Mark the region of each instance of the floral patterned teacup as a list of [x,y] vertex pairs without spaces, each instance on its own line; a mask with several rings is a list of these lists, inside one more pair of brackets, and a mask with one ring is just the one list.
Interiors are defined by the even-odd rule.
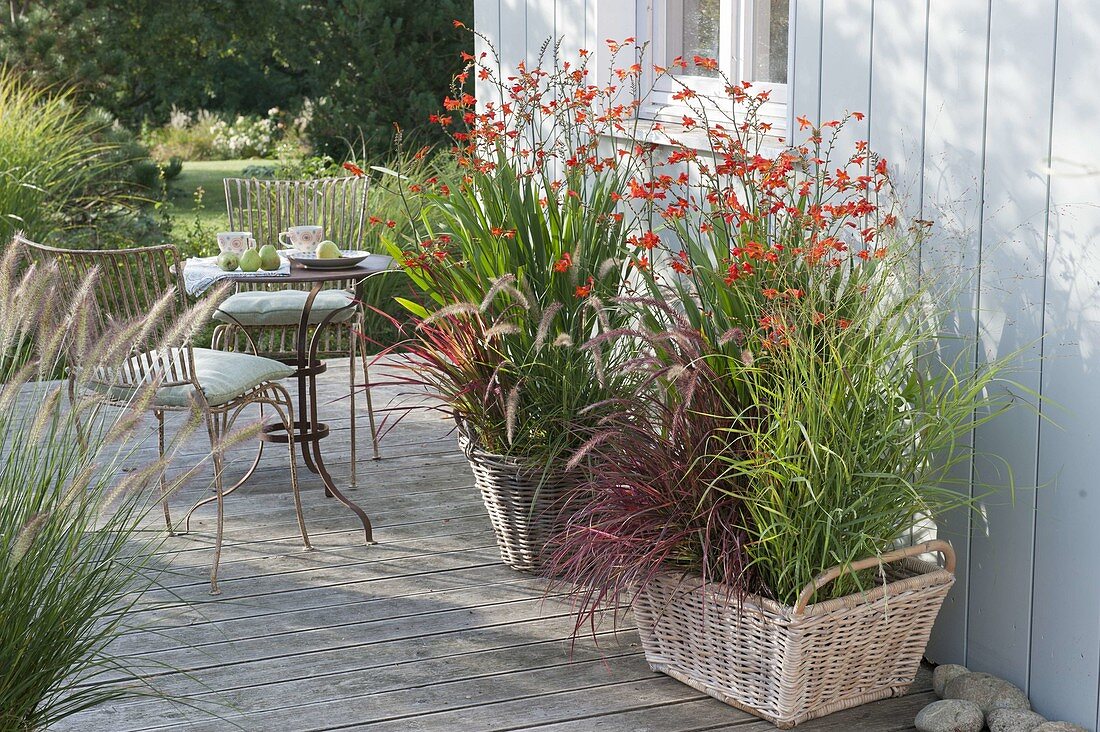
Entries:
[[220,252],[225,253],[227,252],[239,255],[244,253],[248,248],[254,248],[256,243],[250,231],[238,231],[236,232],[221,232],[217,233],[217,240]]
[[323,238],[323,227],[313,225],[291,226],[287,231],[280,233],[278,237],[280,244],[294,249],[300,252],[310,254],[315,253]]

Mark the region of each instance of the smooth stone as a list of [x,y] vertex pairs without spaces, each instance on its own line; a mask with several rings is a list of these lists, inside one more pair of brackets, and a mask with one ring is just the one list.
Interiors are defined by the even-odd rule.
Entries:
[[934,692],[938,697],[943,698],[946,685],[953,679],[965,673],[969,673],[969,669],[964,666],[956,664],[943,664],[935,667],[932,677],[932,684]]
[[1014,709],[1002,708],[993,710],[987,715],[986,722],[990,732],[1033,732],[1040,725],[1046,722],[1045,718],[1034,712],[1021,709]]
[[972,702],[964,700],[946,699],[933,702],[919,712],[914,723],[918,732],[981,732],[984,725],[984,716],[979,706]]
[[1010,683],[989,674],[974,672],[958,675],[945,685],[944,699],[959,699],[974,702],[982,709],[983,713],[988,713],[995,709],[1008,708],[1030,710],[1030,702],[1022,690]]
[[1033,732],[1088,732],[1088,730],[1084,727],[1066,722],[1058,721],[1050,721],[1042,724],[1034,728]]

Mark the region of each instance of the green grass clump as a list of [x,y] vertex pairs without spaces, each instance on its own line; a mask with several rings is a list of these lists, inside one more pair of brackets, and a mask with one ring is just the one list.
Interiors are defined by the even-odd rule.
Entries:
[[67,219],[87,210],[111,204],[95,194],[93,182],[109,173],[110,168],[120,164],[111,158],[112,144],[97,141],[98,123],[84,114],[66,90],[41,90],[25,83],[10,69],[0,67],[0,241],[7,241],[15,231],[21,231],[40,241],[64,225]]

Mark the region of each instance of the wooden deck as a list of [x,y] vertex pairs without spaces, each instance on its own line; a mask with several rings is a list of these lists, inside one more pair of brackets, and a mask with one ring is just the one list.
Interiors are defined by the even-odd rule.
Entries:
[[[212,506],[197,514],[190,535],[168,539],[161,558],[169,567],[159,586],[145,597],[118,649],[138,654],[150,684],[176,700],[136,699],[102,707],[70,721],[64,729],[121,731],[139,730],[410,731],[681,732],[708,730],[762,731],[775,728],[648,669],[632,629],[602,630],[596,641],[585,635],[570,650],[571,621],[566,603],[545,595],[543,582],[502,566],[470,473],[445,421],[425,411],[406,418],[383,442],[383,461],[370,462],[368,447],[360,449],[359,486],[348,493],[372,515],[379,544],[365,547],[357,519],[333,499],[325,499],[316,477],[302,470],[303,499],[315,552],[304,552],[298,540],[284,451],[270,450],[253,481],[226,501],[226,542],[220,573],[221,597],[207,595],[212,541]],[[921,675],[914,695],[873,704],[799,726],[799,730],[909,730],[916,712],[931,699],[927,672]],[[334,477],[345,485],[349,466],[346,403],[326,406],[334,434],[325,445]],[[325,396],[334,399],[347,384],[346,366],[340,361],[323,378]],[[173,502],[177,513],[211,488],[205,477],[193,481]],[[196,435],[178,462],[180,470],[203,458],[205,436]],[[250,445],[238,448],[229,476],[242,474],[251,456]]]

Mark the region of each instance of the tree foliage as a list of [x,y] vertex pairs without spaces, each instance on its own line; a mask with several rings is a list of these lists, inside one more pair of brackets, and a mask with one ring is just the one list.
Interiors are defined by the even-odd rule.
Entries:
[[188,3],[157,0],[10,0],[0,7],[0,63],[39,83],[72,85],[83,102],[106,109],[130,127],[166,121],[173,107],[188,110],[206,109],[229,114],[264,114],[273,106],[298,111],[308,98],[314,102],[315,116],[310,135],[321,150],[338,153],[347,150],[347,141],[374,151],[387,147],[395,121],[408,131],[429,131],[424,121],[446,93],[452,75],[461,68],[460,51],[472,44],[469,34],[453,27],[453,19],[472,20],[472,0],[440,0],[430,3],[409,3],[404,0],[196,0]]

